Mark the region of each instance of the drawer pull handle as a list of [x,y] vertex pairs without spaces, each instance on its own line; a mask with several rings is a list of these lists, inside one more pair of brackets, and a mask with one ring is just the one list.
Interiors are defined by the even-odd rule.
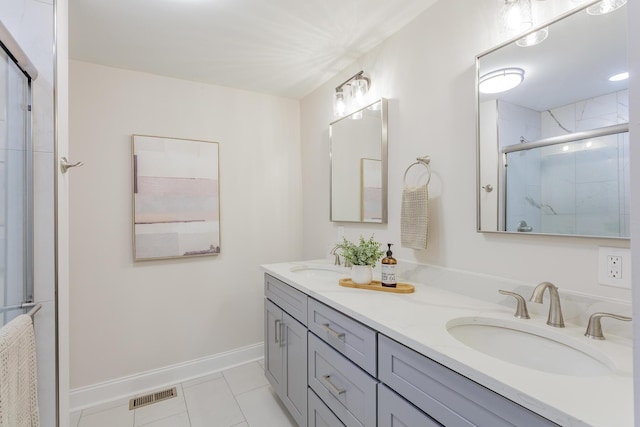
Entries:
[[286,341],[283,337],[285,336],[286,329],[285,331],[285,322],[281,321],[279,325],[280,333],[279,332],[280,343],[280,347],[282,347],[286,346]]
[[334,394],[339,396],[347,392],[345,391],[347,390],[338,388],[331,382],[330,378],[330,375],[323,375],[322,377],[323,381],[329,390]]
[[345,333],[342,333],[338,332],[331,328],[329,324],[327,323],[323,324],[322,325],[328,333],[335,337],[335,338],[339,339],[343,341],[345,340]]
[[280,331],[280,327],[281,320],[277,319],[274,322],[274,339],[275,343],[279,343],[280,339],[280,335],[279,337]]

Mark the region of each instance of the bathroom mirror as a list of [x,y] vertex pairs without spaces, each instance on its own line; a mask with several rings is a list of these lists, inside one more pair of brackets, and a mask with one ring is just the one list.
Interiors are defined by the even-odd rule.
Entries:
[[[629,238],[629,183],[628,92],[626,79],[610,81],[610,77],[627,71],[627,28],[626,5],[607,14],[592,15],[586,9],[595,3],[591,1],[586,7],[574,10],[543,27],[534,28],[531,33],[539,30],[548,31],[548,37],[539,44],[523,47],[521,39],[505,43],[477,57],[477,116],[478,160],[477,182],[478,230],[484,232],[506,232],[623,238]],[[512,80],[516,86],[503,92],[494,87],[483,85],[495,83],[489,78],[496,75]]]
[[387,99],[381,99],[365,107],[330,124],[330,221],[341,222],[387,223]]

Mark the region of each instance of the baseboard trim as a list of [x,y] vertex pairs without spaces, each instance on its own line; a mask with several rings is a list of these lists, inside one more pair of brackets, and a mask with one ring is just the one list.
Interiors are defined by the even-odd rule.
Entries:
[[190,380],[205,375],[214,373],[262,358],[264,353],[263,342],[230,351],[213,355],[128,376],[88,386],[76,388],[71,390],[69,395],[70,413],[97,405],[120,399],[127,398],[169,385]]

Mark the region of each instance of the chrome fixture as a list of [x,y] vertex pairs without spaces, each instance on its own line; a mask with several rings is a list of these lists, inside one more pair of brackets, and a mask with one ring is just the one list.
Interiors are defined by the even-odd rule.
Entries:
[[523,69],[519,68],[503,68],[487,73],[480,77],[478,89],[480,93],[487,94],[494,94],[504,92],[514,88],[523,82],[525,73]]
[[553,284],[549,282],[542,282],[536,286],[530,299],[530,302],[543,303],[543,297],[545,290],[549,289],[550,299],[550,305],[548,318],[546,323],[551,326],[561,328],[565,327],[562,314],[558,288]]
[[340,266],[341,265],[340,254],[336,251],[340,248],[339,247],[337,244],[330,252],[331,255],[334,255],[334,265]]
[[518,223],[517,232],[530,232],[534,229],[530,226],[529,226],[525,220],[522,220]]
[[503,290],[497,291],[501,294],[514,297],[517,302],[516,313],[515,311],[514,317],[522,319],[530,319],[527,308],[525,298],[520,295],[516,293]]
[[60,169],[63,174],[65,174],[69,168],[77,167],[81,167],[85,164],[81,161],[74,163],[70,163],[66,157],[61,157],[60,160]]
[[491,184],[487,184],[487,185],[481,187],[488,193],[492,192],[494,188],[493,187]]
[[[360,71],[346,80],[336,87],[333,99],[333,104],[334,116],[341,117],[351,111],[364,107],[366,104],[366,95],[369,89],[371,81],[368,77],[364,76],[364,71]],[[354,117],[355,118],[360,118],[362,114]]]
[[630,321],[633,319],[630,317],[617,315],[610,313],[596,312],[591,315],[589,319],[587,328],[584,335],[589,338],[599,340],[604,340],[605,338],[602,332],[601,321],[601,317],[608,317],[623,321]]

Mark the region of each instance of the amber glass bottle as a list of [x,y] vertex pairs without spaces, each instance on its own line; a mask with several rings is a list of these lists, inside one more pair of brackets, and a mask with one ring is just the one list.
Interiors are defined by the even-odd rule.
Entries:
[[381,280],[382,286],[389,287],[396,287],[397,283],[396,278],[396,274],[395,269],[397,264],[397,260],[392,257],[392,253],[391,248],[392,244],[388,242],[388,250],[386,253],[386,257],[382,259],[381,264]]

